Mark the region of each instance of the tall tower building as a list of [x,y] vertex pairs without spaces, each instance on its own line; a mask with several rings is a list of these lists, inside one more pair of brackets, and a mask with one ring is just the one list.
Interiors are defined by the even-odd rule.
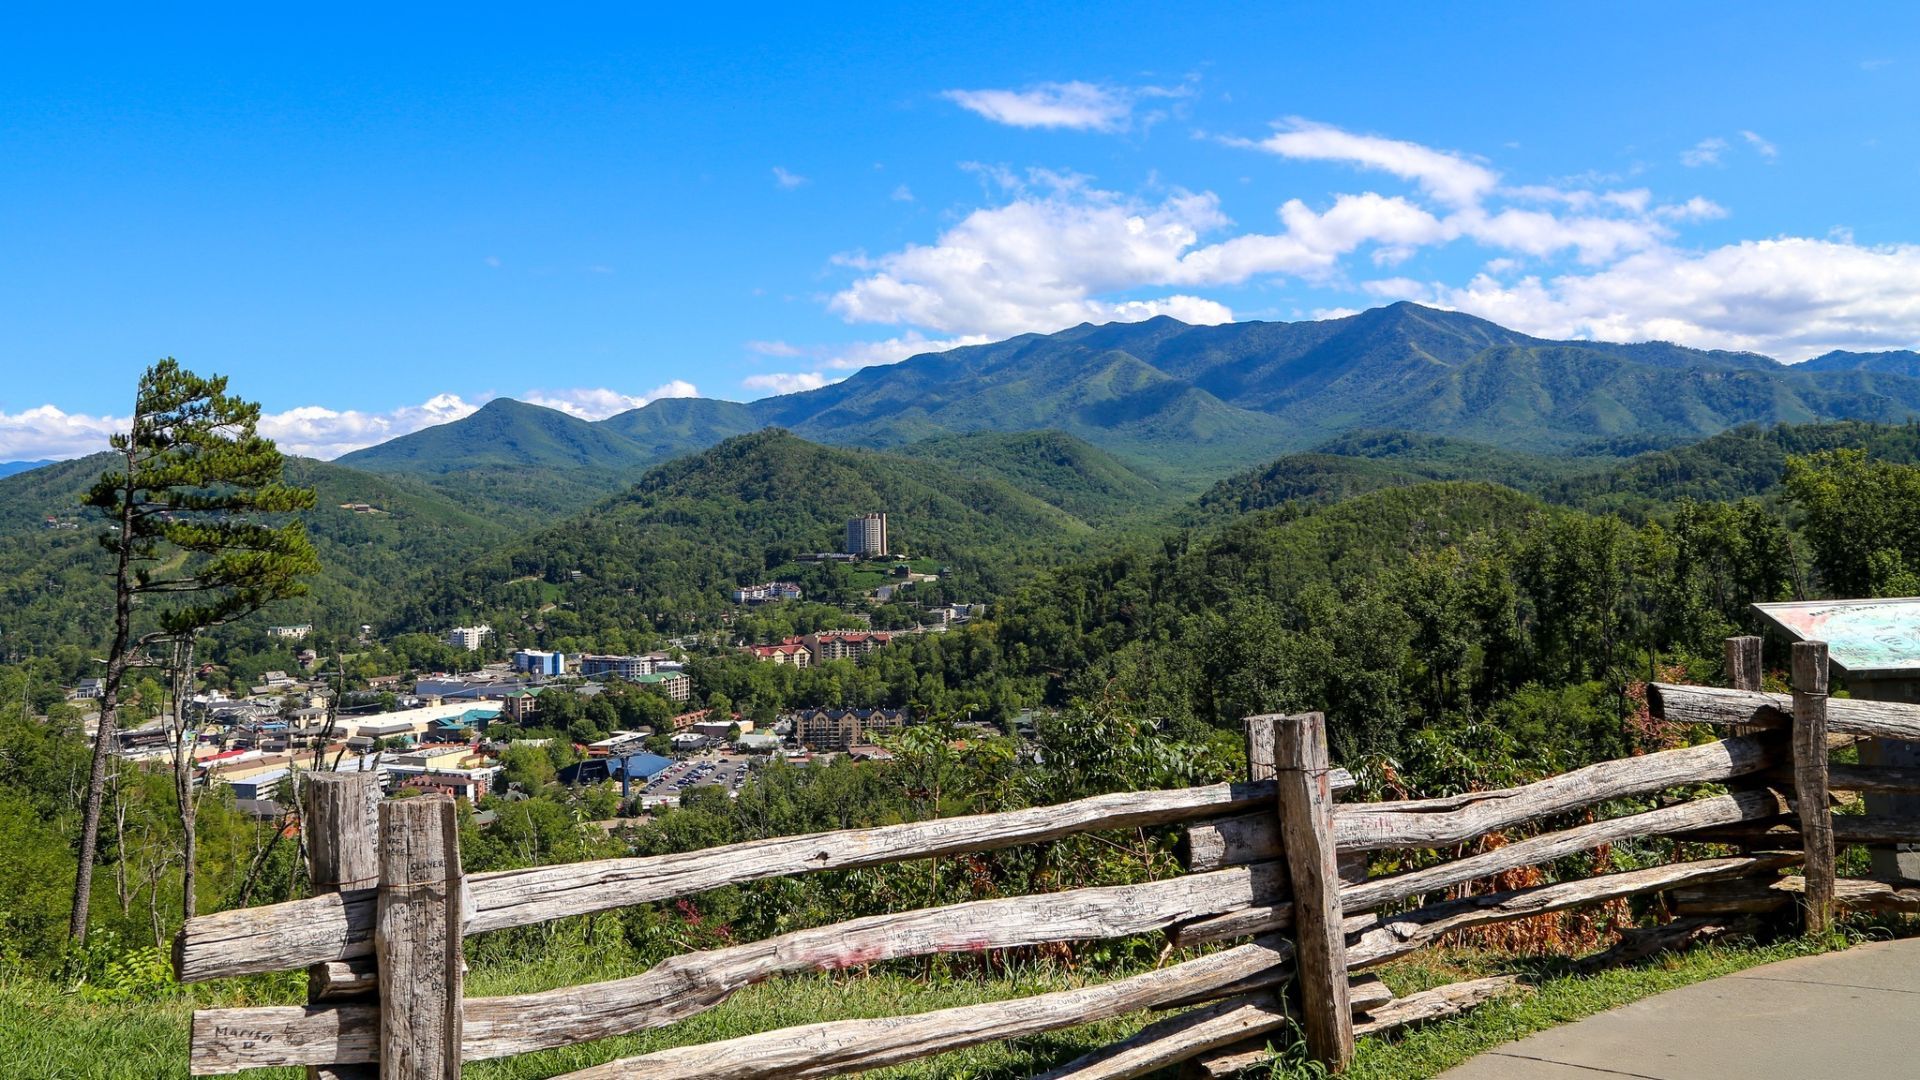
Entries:
[[858,518],[849,519],[846,528],[845,551],[850,554],[868,556],[889,554],[886,515],[882,513],[870,513]]

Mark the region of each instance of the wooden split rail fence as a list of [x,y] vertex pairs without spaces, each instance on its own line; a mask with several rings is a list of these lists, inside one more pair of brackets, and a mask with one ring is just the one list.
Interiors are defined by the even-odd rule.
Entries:
[[[1352,781],[1330,764],[1319,714],[1248,720],[1250,775],[1244,783],[1109,795],[1025,810],[747,842],[702,851],[465,875],[452,803],[444,795],[383,802],[369,775],[313,775],[305,787],[314,897],[193,918],[176,939],[176,971],[184,982],[307,968],[309,1005],[207,1009],[194,1015],[190,1068],[197,1076],[271,1066],[306,1066],[313,1079],[452,1080],[463,1064],[658,1028],[715,1007],[740,988],[782,974],[830,970],[891,959],[1163,933],[1179,947],[1231,942],[1154,970],[1084,987],[882,1019],[830,1021],[642,1054],[567,1074],[570,1080],[834,1076],[1156,1008],[1169,1013],[1131,1038],[1045,1073],[1048,1078],[1129,1077],[1182,1061],[1216,1074],[1244,1065],[1270,1032],[1297,1023],[1311,1053],[1337,1071],[1352,1057],[1354,1036],[1455,1012],[1515,987],[1512,979],[1477,980],[1395,999],[1366,971],[1458,931],[1655,892],[1718,897],[1724,911],[1804,902],[1810,927],[1825,927],[1838,905],[1920,905],[1920,893],[1834,878],[1834,843],[1920,841],[1920,822],[1830,816],[1829,789],[1920,791],[1917,771],[1827,766],[1834,737],[1920,738],[1920,706],[1826,699],[1824,645],[1795,646],[1793,695],[1759,693],[1756,674],[1735,676],[1740,689],[1656,685],[1649,696],[1657,716],[1739,730],[1721,741],[1602,763],[1521,787],[1435,799],[1339,804],[1335,795]],[[985,900],[872,917],[674,957],[626,979],[506,997],[464,997],[463,936],[704,892],[726,884],[1040,843],[1085,831],[1184,825],[1187,873],[1160,881]],[[1618,842],[1658,835],[1744,845],[1740,853],[1478,895],[1458,895],[1467,883]],[[1371,881],[1365,867],[1372,851],[1445,849],[1610,802],[1707,785],[1726,790],[1558,829]],[[1804,862],[1804,879],[1779,873]]]

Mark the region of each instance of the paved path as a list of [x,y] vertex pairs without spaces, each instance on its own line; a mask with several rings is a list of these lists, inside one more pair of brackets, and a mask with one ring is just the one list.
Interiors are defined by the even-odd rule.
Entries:
[[1444,1074],[1440,1080],[1604,1080],[1617,1076],[1647,1080],[1861,1080],[1920,1077],[1920,939],[1908,939],[1775,963],[1672,991],[1505,1045]]

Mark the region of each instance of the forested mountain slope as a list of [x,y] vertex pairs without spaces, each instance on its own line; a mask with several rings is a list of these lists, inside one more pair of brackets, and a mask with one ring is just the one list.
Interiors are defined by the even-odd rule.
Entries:
[[1843,447],[1865,449],[1873,458],[1902,463],[1920,462],[1920,425],[1845,422],[1775,426],[1743,425],[1701,440],[1639,453],[1626,453],[1633,445],[1590,444],[1585,455],[1537,455],[1485,444],[1403,432],[1361,432],[1330,441],[1309,452],[1289,455],[1216,483],[1197,501],[1201,519],[1248,512],[1297,500],[1327,504],[1371,491],[1438,480],[1479,480],[1501,484],[1555,503],[1640,516],[1680,499],[1722,501],[1776,493],[1790,456]]
[[983,431],[960,435],[937,436],[895,448],[894,453],[936,463],[976,479],[997,479],[1091,524],[1144,520],[1182,500],[1184,488],[1158,480],[1077,437],[1056,431],[1004,433]]
[[464,566],[449,565],[407,611],[407,622],[424,626],[471,618],[517,619],[541,612],[515,633],[560,635],[610,627],[682,625],[725,608],[730,587],[762,578],[802,553],[840,550],[847,518],[870,512],[887,512],[892,549],[939,560],[950,578],[984,598],[1009,585],[1036,563],[1065,556],[1094,535],[1087,523],[998,479],[969,477],[931,461],[816,445],[777,429],[738,437],[654,469],[629,490]]
[[662,456],[625,436],[611,422],[593,423],[556,410],[498,397],[462,420],[417,431],[337,458],[340,465],[364,471],[412,477],[454,499],[470,502],[519,521],[532,521],[553,514],[570,513],[628,485]]
[[[317,508],[303,516],[323,566],[307,597],[281,603],[254,622],[311,622],[341,633],[385,618],[393,601],[432,565],[461,562],[507,541],[515,530],[492,515],[475,511],[407,478],[377,475],[310,459],[289,457],[285,468],[288,483],[316,488]],[[98,645],[106,635],[111,612],[110,561],[96,540],[104,523],[79,505],[87,489],[117,458],[105,452],[0,479],[0,652],[32,652],[60,644]]]

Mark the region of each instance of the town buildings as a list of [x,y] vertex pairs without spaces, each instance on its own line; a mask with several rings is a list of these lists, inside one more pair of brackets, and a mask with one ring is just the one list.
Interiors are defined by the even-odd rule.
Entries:
[[522,724],[539,711],[539,698],[546,688],[535,687],[510,692],[501,699],[502,713],[507,719],[517,724]]
[[893,635],[890,631],[820,631],[806,636],[803,640],[815,664],[842,659],[856,659],[891,643]]
[[736,603],[762,603],[793,600],[799,600],[802,596],[802,590],[798,585],[787,582],[770,582],[734,588],[731,593],[731,599]]
[[661,690],[673,700],[683,702],[691,697],[691,678],[685,671],[668,671],[664,670],[635,677],[629,681],[644,686],[650,686]]
[[843,752],[853,746],[871,742],[874,736],[897,733],[906,726],[906,712],[899,709],[833,709],[817,708],[796,711],[786,715],[794,739],[815,752]]
[[513,653],[511,661],[513,670],[520,673],[551,677],[563,676],[566,672],[566,656],[559,652],[550,652],[522,649]]
[[869,557],[887,555],[889,551],[886,513],[869,513],[858,518],[848,519],[846,526],[845,552],[852,555]]
[[270,626],[267,631],[269,636],[277,639],[296,640],[308,637],[312,632],[312,626],[308,624],[301,624],[297,625]]
[[486,637],[492,634],[491,628],[484,624],[474,626],[453,628],[447,632],[445,639],[449,645],[469,651],[477,651]]
[[841,659],[856,659],[891,643],[895,633],[888,631],[843,631],[821,631],[800,637],[786,637],[776,644],[743,646],[744,651],[764,662],[806,667]]
[[584,654],[578,658],[579,674],[589,677],[611,677],[637,682],[642,676],[677,671],[683,666],[666,652],[654,652],[642,655]]
[[790,637],[775,645],[748,645],[743,648],[757,660],[778,664],[786,664],[798,667],[810,667],[813,659],[811,650],[803,639]]
[[718,741],[727,741],[737,727],[741,734],[753,732],[755,726],[754,721],[734,715],[716,719],[709,718],[691,725],[691,730],[696,733]]
[[487,700],[502,698],[508,694],[529,688],[530,684],[527,679],[511,675],[504,667],[495,667],[476,672],[454,675],[436,674],[415,680],[413,693],[416,698],[423,700],[453,701],[458,699]]

